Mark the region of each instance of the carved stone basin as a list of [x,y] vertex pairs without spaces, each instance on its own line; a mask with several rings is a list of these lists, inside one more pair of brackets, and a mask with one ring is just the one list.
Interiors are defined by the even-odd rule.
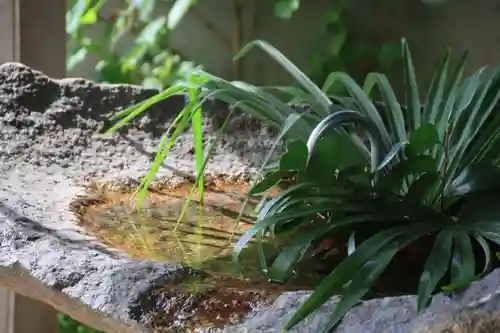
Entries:
[[[222,175],[230,186],[209,191],[200,222],[196,217],[199,212],[194,204],[188,208],[188,215],[173,233],[177,216],[189,188],[183,184],[194,169],[191,132],[184,133],[176,143],[139,213],[131,194],[141,178],[148,171],[161,135],[182,106],[183,98],[171,99],[157,106],[120,134],[107,138],[100,134],[109,127],[105,114],[152,96],[157,92],[128,85],[102,85],[79,79],[54,80],[20,64],[8,63],[0,66],[0,283],[16,292],[42,301],[88,325],[107,332],[280,332],[285,322],[309,295],[313,280],[295,281],[285,285],[270,284],[258,278],[259,269],[255,257],[242,251],[240,271],[231,266],[229,246],[252,225],[251,219],[246,217],[237,226],[233,223],[240,204],[236,197],[244,193],[246,181],[257,170],[272,144],[274,133],[258,122],[242,116],[233,119],[207,170],[207,175],[217,179]],[[484,307],[497,308],[499,272],[495,270],[491,275],[475,283],[463,293],[454,297],[441,294],[436,295],[431,306],[422,314],[416,313],[416,299],[413,295],[366,300],[349,312],[336,332],[408,332],[443,313],[467,306],[475,302]],[[291,332],[315,332],[326,323],[337,298],[332,298],[328,303],[296,327]],[[228,115],[226,106],[211,101],[204,109],[204,130],[209,137]]]

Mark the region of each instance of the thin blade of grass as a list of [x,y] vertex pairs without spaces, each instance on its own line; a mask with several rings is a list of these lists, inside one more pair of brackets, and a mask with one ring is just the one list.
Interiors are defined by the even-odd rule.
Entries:
[[177,94],[186,90],[186,88],[179,85],[175,85],[170,87],[164,91],[148,99],[137,105],[130,107],[122,111],[118,114],[127,115],[105,132],[105,136],[106,135],[114,133],[119,129],[127,125],[135,118],[144,112],[152,106],[158,103],[167,98]]
[[[138,195],[138,205],[141,207],[147,195],[149,187],[163,162],[166,158],[171,148],[180,134],[184,131],[192,115],[193,106],[191,102],[177,117],[167,130],[167,132],[162,139],[151,168],[147,175],[143,179],[140,185]],[[167,141],[167,137],[171,130],[175,126],[175,129],[171,136]]]
[[[231,108],[229,114],[220,128],[216,132],[215,138],[210,144],[207,150],[207,154],[203,161],[203,163],[196,177],[195,183],[192,187],[186,199],[180,214],[178,218],[175,226],[173,230],[176,231],[187,210],[188,206],[190,202],[195,189],[202,178],[204,174],[204,171],[208,162],[212,156],[216,145],[219,141],[222,135],[228,124],[233,112],[234,112],[234,108]],[[241,216],[238,217],[241,218]]]

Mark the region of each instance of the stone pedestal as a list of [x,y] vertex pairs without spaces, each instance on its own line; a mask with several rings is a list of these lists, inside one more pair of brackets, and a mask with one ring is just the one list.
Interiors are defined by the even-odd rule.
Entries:
[[[49,0],[45,1],[29,0],[0,0],[0,64],[12,61],[20,62],[37,69],[48,73],[58,78],[64,77],[66,72],[66,41],[65,22],[66,0]],[[0,288],[0,333],[28,333],[32,332],[47,333],[54,333],[58,332],[56,312],[53,308],[45,304],[27,297],[16,294],[4,288]]]

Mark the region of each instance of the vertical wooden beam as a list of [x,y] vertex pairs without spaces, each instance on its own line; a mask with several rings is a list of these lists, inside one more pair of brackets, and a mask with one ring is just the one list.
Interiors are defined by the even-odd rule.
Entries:
[[16,294],[5,288],[0,288],[0,332],[5,333],[30,333],[34,332],[41,333],[57,333],[59,329],[56,315],[57,313],[55,309],[43,303],[24,296],[19,294]]
[[[66,75],[66,35],[65,28],[66,0],[0,0],[0,63],[13,61],[20,62],[35,69],[39,70],[52,77],[61,78]],[[43,303],[15,293],[0,287],[0,333],[58,333],[58,324],[55,309]]]
[[11,61],[16,61],[41,71],[50,76],[59,78],[66,76],[66,33],[65,28],[66,0],[46,0],[42,1],[24,0],[0,0],[0,63]]

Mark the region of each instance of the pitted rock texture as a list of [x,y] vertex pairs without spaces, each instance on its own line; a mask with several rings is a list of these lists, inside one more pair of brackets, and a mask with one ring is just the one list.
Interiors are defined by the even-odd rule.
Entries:
[[[149,170],[154,153],[172,118],[183,108],[184,96],[172,98],[148,111],[124,131],[110,137],[100,135],[110,126],[107,114],[143,100],[158,92],[128,85],[102,85],[79,79],[54,80],[21,64],[7,63],[0,66],[0,283],[17,292],[43,301],[89,325],[107,332],[153,332],[147,321],[153,314],[143,312],[161,310],[143,302],[158,281],[175,284],[205,273],[175,264],[133,260],[120,253],[105,248],[78,228],[68,209],[70,202],[82,189],[83,181],[90,179],[138,179]],[[343,333],[404,333],[466,306],[491,309],[498,308],[500,272],[499,269],[483,280],[476,282],[462,294],[453,296],[435,295],[430,307],[422,314],[416,313],[416,298],[411,296],[377,299],[362,302],[347,315],[337,331]],[[274,131],[247,117],[240,115],[233,119],[208,168],[209,173],[231,175],[237,177],[252,175],[268,153],[275,136]],[[212,330],[200,329],[195,332],[266,332],[280,332],[285,322],[308,296],[310,292],[288,292],[280,295],[271,305],[260,308],[246,318],[243,323]],[[193,165],[192,134],[187,130],[176,143],[159,176],[173,176],[192,175]],[[206,137],[213,137],[228,113],[228,107],[211,101],[203,110]],[[333,298],[315,314],[291,331],[296,333],[317,332],[326,322],[337,299]],[[183,332],[182,325],[170,332]]]

